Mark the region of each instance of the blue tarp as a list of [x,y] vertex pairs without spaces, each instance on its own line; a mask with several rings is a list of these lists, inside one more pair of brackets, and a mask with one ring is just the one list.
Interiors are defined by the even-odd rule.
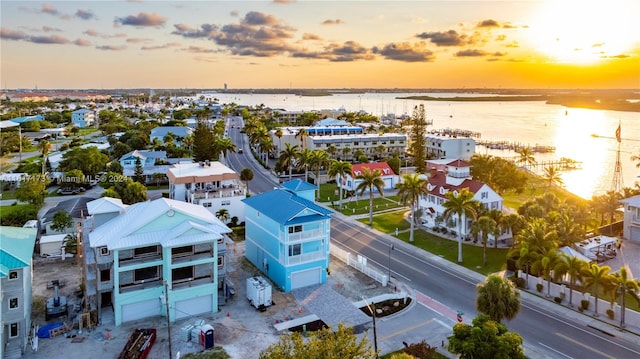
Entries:
[[58,322],[60,323],[48,324],[43,326],[39,328],[37,334],[39,338],[49,338],[49,331],[56,328],[64,326],[62,322]]

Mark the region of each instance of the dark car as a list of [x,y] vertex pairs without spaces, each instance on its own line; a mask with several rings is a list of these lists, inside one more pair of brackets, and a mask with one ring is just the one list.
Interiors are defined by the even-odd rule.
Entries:
[[78,194],[82,191],[84,191],[84,188],[78,187],[69,187],[67,188],[61,188],[57,190],[57,193],[61,195],[73,195]]
[[238,152],[238,154],[243,154],[243,149],[239,149]]

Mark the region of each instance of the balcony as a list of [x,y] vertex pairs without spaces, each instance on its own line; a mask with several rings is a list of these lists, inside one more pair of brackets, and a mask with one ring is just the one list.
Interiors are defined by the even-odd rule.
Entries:
[[325,259],[326,257],[325,253],[321,251],[317,251],[315,252],[306,253],[302,254],[288,257],[288,260],[287,265],[295,265],[308,262],[320,260]]
[[119,266],[121,267],[134,265],[148,263],[156,261],[162,261],[162,254],[157,254],[153,253],[155,254],[150,254],[140,255],[132,257],[126,258],[119,258]]
[[189,288],[201,285],[215,283],[213,275],[209,275],[195,278],[191,278],[179,280],[172,281],[172,290],[177,290]]
[[210,185],[198,187],[194,190],[189,191],[189,195],[192,202],[196,202],[198,200],[203,199],[224,198],[228,197],[245,196],[245,191],[244,186],[238,184],[234,185],[223,185],[219,187],[214,186]]
[[175,255],[172,255],[171,264],[177,264],[196,261],[202,259],[213,258],[214,256],[213,250],[208,250],[210,251],[206,251],[194,253],[183,253]]
[[121,284],[119,289],[121,294],[128,293],[148,289],[155,288],[163,286],[163,278],[155,278],[157,279],[142,280],[137,282],[125,284]]
[[[324,236],[324,231],[322,230],[312,230],[308,231],[305,231],[293,233],[289,233],[288,236],[288,241],[291,242],[297,241],[304,240],[319,238],[323,238]],[[285,238],[281,238],[281,242],[283,239]]]

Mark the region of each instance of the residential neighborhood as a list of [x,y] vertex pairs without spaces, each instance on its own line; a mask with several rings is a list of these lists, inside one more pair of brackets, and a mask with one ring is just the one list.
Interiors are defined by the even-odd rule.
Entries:
[[[383,124],[369,114],[340,111],[285,111],[261,107],[221,104],[213,93],[180,98],[135,97],[137,105],[122,111],[110,110],[94,100],[90,111],[82,99],[65,119],[45,114],[4,120],[2,137],[19,144],[2,173],[2,332],[1,358],[38,358],[48,350],[68,345],[59,340],[82,337],[88,342],[119,343],[105,348],[104,357],[118,357],[132,328],[151,323],[159,330],[151,353],[194,353],[211,348],[197,339],[210,329],[211,339],[233,358],[257,357],[278,343],[280,335],[301,327],[350,325],[356,336],[379,354],[396,353],[425,341],[432,350],[447,358],[457,356],[456,323],[470,326],[488,310],[475,305],[476,287],[498,276],[527,304],[545,311],[562,310],[570,320],[596,320],[599,331],[622,330],[621,339],[640,334],[640,316],[633,302],[616,302],[619,292],[600,293],[592,286],[598,272],[608,273],[599,285],[609,288],[623,279],[635,284],[634,269],[639,270],[640,196],[633,188],[581,202],[566,191],[553,171],[535,174],[535,153],[525,146],[510,158],[478,154],[478,142],[472,137],[426,132],[432,122],[419,123],[423,109],[416,105],[414,116],[400,116]],[[534,357],[549,357],[548,348],[530,342],[527,330],[523,344],[513,349]],[[42,126],[59,121],[51,135],[24,142],[37,120]],[[237,332],[239,326],[258,329],[262,345],[249,345],[250,330]],[[432,320],[411,324],[420,330],[408,334],[409,323],[422,315]],[[446,283],[468,294],[452,296]],[[377,311],[387,328],[375,328]],[[638,295],[632,283],[623,294]],[[385,316],[390,307],[400,307],[397,313]],[[461,283],[444,276],[461,276]],[[130,100],[112,99],[128,106]],[[524,316],[540,320],[527,310]],[[440,267],[437,277],[430,266]]]

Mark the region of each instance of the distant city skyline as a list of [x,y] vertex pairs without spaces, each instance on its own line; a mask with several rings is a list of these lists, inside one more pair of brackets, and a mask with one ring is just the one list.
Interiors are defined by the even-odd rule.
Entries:
[[1,15],[0,44],[0,85],[4,89],[222,88],[235,89],[260,88],[546,88],[640,88],[640,23],[633,18],[640,13],[640,1],[626,0],[454,1],[370,1],[284,0],[260,1],[4,1],[0,2]]

